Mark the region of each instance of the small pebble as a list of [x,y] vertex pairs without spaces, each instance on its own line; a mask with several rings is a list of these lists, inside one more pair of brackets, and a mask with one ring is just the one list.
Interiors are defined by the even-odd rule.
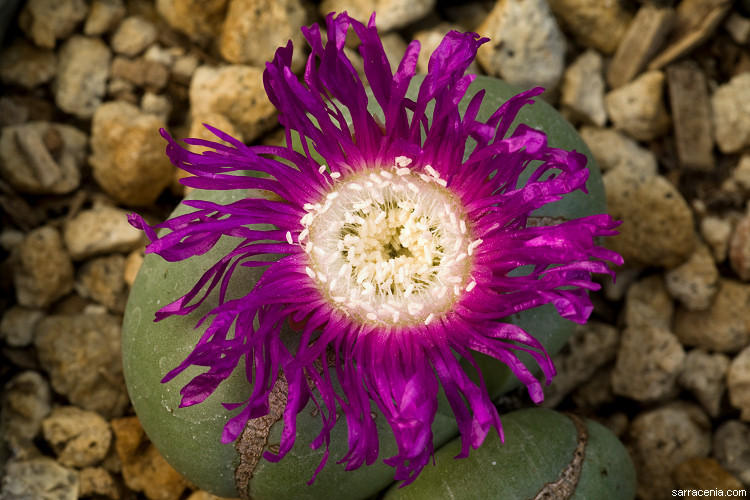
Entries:
[[85,119],[91,118],[102,102],[106,89],[106,84],[109,73],[109,68],[112,55],[108,46],[100,39],[75,35],[66,42],[59,51],[59,63],[55,89],[55,100],[58,107],[66,112]]
[[7,500],[78,500],[78,476],[74,470],[61,465],[51,458],[42,456],[28,460],[10,460],[5,465],[5,470],[0,497]]
[[85,162],[88,139],[87,135],[77,128],[70,125],[43,121],[34,121],[26,123],[3,127],[0,133],[0,175],[18,191],[33,194],[67,194],[79,187]]
[[722,353],[710,353],[702,349],[693,349],[686,354],[684,369],[679,377],[679,384],[693,393],[697,400],[711,417],[719,417],[721,402],[726,390],[726,378],[731,359]]
[[174,29],[186,35],[194,42],[204,46],[210,44],[220,34],[227,8],[228,0],[202,0],[197,2],[180,0],[156,0],[156,8],[160,16]]
[[146,497],[152,500],[178,500],[188,485],[187,481],[176,471],[172,468],[152,444],[147,439],[137,417],[125,417],[112,420],[111,424],[115,439],[115,447],[119,458],[122,464],[122,475],[126,485],[131,489],[137,492],[143,492]]
[[589,126],[584,126],[578,131],[591,150],[600,167],[604,171],[611,170],[621,165],[630,170],[640,172],[649,175],[658,173],[658,165],[655,155],[650,151],[642,147],[635,141],[617,130],[609,128],[600,128]]
[[124,312],[127,299],[127,290],[124,279],[125,263],[125,257],[117,253],[103,257],[93,259],[85,263],[79,270],[75,288],[80,296],[91,299],[103,305],[111,312],[120,313]]
[[[300,0],[277,0],[273,2],[258,0],[229,0],[226,16],[218,42],[220,53],[225,60],[234,64],[245,64],[261,68],[269,61],[273,59],[276,49],[291,40],[295,47],[302,47],[304,40],[299,26],[309,25],[306,12]],[[303,66],[306,59],[303,51],[295,50],[292,57],[292,70],[298,72]],[[331,11],[340,12],[348,9],[331,9]]]
[[85,411],[73,406],[56,407],[42,423],[42,427],[45,439],[55,451],[59,463],[65,466],[78,468],[89,467],[99,464],[107,454],[112,438],[111,431],[106,421],[99,414],[89,411]]
[[674,312],[674,306],[673,301],[668,294],[661,275],[651,275],[632,284],[626,293],[623,318],[626,325],[632,327],[638,327],[642,325],[655,326],[667,330],[671,329]]
[[341,12],[346,11],[352,17],[364,23],[368,21],[373,12],[377,13],[377,23],[378,31],[383,33],[407,26],[423,18],[432,11],[436,4],[436,0],[415,0],[407,2],[396,0],[323,0],[319,9],[320,16],[324,16],[331,12]]
[[576,41],[584,47],[593,48],[605,55],[610,55],[614,53],[632,20],[633,16],[624,3],[596,0],[548,0],[550,7],[565,29],[572,34]]
[[541,86],[550,91],[558,86],[565,67],[564,62],[566,43],[554,16],[545,0],[510,0],[497,3],[484,22],[476,29],[477,33],[491,39],[478,49],[477,59],[481,67],[491,76],[499,76],[508,82],[523,89]]
[[276,110],[266,97],[262,77],[262,69],[241,65],[231,65],[218,68],[202,66],[195,70],[189,92],[193,122],[208,123],[203,117],[214,114],[224,115],[241,134],[241,138],[248,142],[256,139],[277,123]]
[[702,348],[712,351],[731,353],[739,351],[750,343],[750,285],[737,282],[732,280],[721,278],[716,296],[710,308],[705,311],[692,311],[682,307],[678,308],[675,317],[674,332],[683,344]]
[[57,40],[65,39],[71,35],[81,21],[86,18],[88,10],[85,0],[29,0],[25,5],[18,18],[18,24],[30,39],[39,47],[51,49],[55,48]]
[[66,245],[72,258],[77,261],[87,259],[95,256],[117,252],[127,252],[139,247],[144,241],[143,233],[128,224],[127,217],[128,211],[104,205],[95,205],[92,209],[84,210],[79,213],[66,224],[63,232]]
[[665,77],[664,73],[655,70],[644,73],[632,81],[608,93],[605,98],[607,112],[616,128],[623,131],[635,139],[645,141],[653,140],[663,135],[670,129],[671,121],[664,103],[664,87]]
[[700,227],[701,236],[711,248],[714,258],[717,263],[723,262],[727,257],[730,237],[732,232],[732,223],[725,219],[714,216],[706,216],[701,220]]
[[93,497],[97,498],[102,497],[114,500],[119,500],[122,495],[115,479],[109,471],[102,467],[87,467],[79,470],[79,495],[82,497]]
[[116,200],[130,206],[144,206],[154,202],[171,181],[175,168],[164,153],[165,145],[164,140],[158,133],[159,129],[166,127],[165,123],[156,116],[144,112],[135,106],[124,102],[114,101],[103,104],[97,109],[93,119],[91,141],[92,154],[89,158],[95,179],[102,189]]
[[591,321],[584,325],[578,325],[568,342],[563,348],[553,359],[557,372],[553,383],[545,387],[545,393],[544,406],[552,408],[558,405],[565,396],[585,381],[589,380],[598,369],[613,360],[617,351],[619,340],[619,333],[616,328],[606,324]]
[[750,483],[750,426],[737,420],[728,420],[720,425],[714,432],[712,442],[712,456],[727,470],[734,475],[746,485]]
[[28,89],[32,89],[48,82],[55,76],[57,69],[57,56],[52,50],[35,47],[22,39],[17,39],[2,49],[2,57],[0,57],[0,80],[7,85],[17,85]]
[[18,305],[14,305],[5,311],[0,319],[0,337],[8,346],[15,347],[24,347],[30,345],[33,341],[34,328],[36,324],[42,317],[43,313],[38,310],[28,309]]
[[116,27],[126,14],[126,10],[124,0],[92,0],[90,6],[88,15],[84,24],[83,33],[89,36],[98,36],[112,31]]
[[722,153],[735,153],[750,144],[750,72],[744,72],[735,76],[728,82],[718,87],[711,97],[715,140]]
[[560,103],[562,112],[574,122],[581,122],[602,127],[607,123],[607,114],[604,99],[603,57],[592,48],[583,53],[566,69],[561,86],[561,94]]
[[126,392],[122,369],[121,350],[121,318],[105,314],[79,314],[77,315],[51,315],[41,320],[37,326],[35,343],[41,365],[49,375],[54,391],[67,397],[70,403],[86,410],[97,412],[103,416],[109,418],[122,415],[130,403]]
[[44,309],[73,290],[73,275],[74,271],[70,256],[63,245],[62,239],[58,230],[50,226],[44,226],[29,233],[19,248],[19,265],[15,270],[16,296],[19,304],[28,308]]
[[629,430],[629,435],[632,445],[631,452],[638,479],[637,491],[638,497],[644,500],[658,500],[664,498],[665,493],[675,488],[676,484],[671,474],[674,469],[688,459],[699,457],[707,457],[711,448],[710,423],[705,414],[696,406],[681,401],[638,414],[634,419]]
[[616,168],[605,173],[603,177],[607,198],[608,212],[616,220],[622,220],[623,224],[618,229],[620,234],[606,239],[605,246],[621,254],[630,267],[674,267],[684,262],[691,254],[695,244],[693,214],[687,203],[675,186],[661,175],[649,175],[624,168]]
[[724,491],[731,490],[742,490],[743,486],[741,482],[725,469],[714,458],[701,458],[697,457],[688,460],[679,465],[672,473],[677,488],[680,489],[707,491],[718,490]]
[[34,439],[40,434],[43,419],[47,417],[52,410],[52,393],[48,382],[43,378],[39,372],[26,370],[19,373],[9,380],[3,388],[1,403],[0,421],[3,429],[2,441],[14,455],[20,457],[37,453]]
[[719,272],[716,266],[710,249],[705,245],[699,244],[689,259],[684,263],[670,270],[665,273],[665,285],[671,296],[680,301],[685,308],[691,310],[707,310],[712,303],[718,289]]
[[157,29],[155,25],[146,19],[140,16],[135,15],[126,18],[122,21],[112,37],[110,42],[113,52],[131,57],[135,56],[139,54],[156,41],[157,35]]
[[677,379],[684,369],[685,363],[685,351],[675,335],[668,330],[654,325],[642,324],[626,328],[623,332],[612,377],[612,386],[614,393],[637,401],[653,402],[667,399],[677,394]]

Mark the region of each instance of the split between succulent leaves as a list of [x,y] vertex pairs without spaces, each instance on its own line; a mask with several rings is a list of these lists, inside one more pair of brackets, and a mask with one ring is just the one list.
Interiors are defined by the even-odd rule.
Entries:
[[[131,293],[124,326],[123,352],[130,397],[148,436],[176,468],[195,483],[219,495],[247,495],[253,498],[315,497],[322,492],[343,498],[365,498],[398,479],[410,484],[431,461],[435,450],[459,433],[459,457],[469,456],[491,433],[502,436],[502,425],[492,400],[521,380],[535,403],[543,399],[541,378],[549,383],[555,371],[548,355],[563,344],[574,322],[584,323],[593,309],[586,292],[597,288],[591,273],[610,273],[606,262],[621,263],[620,256],[598,245],[599,237],[613,235],[618,224],[605,214],[601,182],[588,150],[572,128],[545,103],[532,103],[540,88],[518,94],[498,80],[464,75],[483,40],[473,33],[450,32],[432,56],[427,76],[413,79],[419,46],[413,42],[393,75],[372,19],[365,25],[344,15],[330,15],[325,41],[317,24],[302,30],[312,50],[302,80],[290,72],[292,45],[280,48],[264,74],[266,90],[286,131],[287,147],[248,146],[215,129],[219,142],[185,140],[206,149],[201,155],[188,151],[165,133],[171,160],[192,175],[181,182],[199,190],[167,221],[150,228],[137,214],[130,221],[149,235],[148,256]],[[349,29],[357,34],[371,97],[342,49]]]

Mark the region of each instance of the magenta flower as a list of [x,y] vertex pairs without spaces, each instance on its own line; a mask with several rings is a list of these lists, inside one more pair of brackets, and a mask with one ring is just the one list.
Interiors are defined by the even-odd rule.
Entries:
[[[548,147],[545,134],[520,124],[511,135],[508,130],[519,109],[543,91],[537,87],[508,101],[485,122],[475,120],[484,92],[476,94],[462,117],[457,107],[473,78],[464,74],[484,40],[472,33],[449,32],[433,55],[416,101],[406,97],[420,47],[413,41],[393,75],[372,19],[366,26],[343,14],[327,17],[327,42],[323,42],[318,25],[302,29],[311,49],[302,82],[291,72],[292,44],[279,49],[263,75],[266,91],[286,131],[287,145],[299,134],[305,154],[290,147],[248,146],[216,129],[209,129],[229,145],[193,139],[184,142],[210,148],[201,155],[187,151],[164,132],[173,164],[194,175],[181,181],[188,186],[212,190],[262,190],[275,196],[245,198],[227,206],[200,200],[183,201],[197,210],[150,228],[137,214],[129,220],[152,239],[147,249],[171,262],[206,253],[223,236],[237,237],[237,247],[214,265],[185,296],[157,312],[157,319],[191,313],[218,287],[220,304],[201,320],[210,324],[192,353],[163,379],[167,382],[192,364],[209,368],[182,388],[181,407],[201,403],[229,376],[243,356],[253,391],[248,401],[224,407],[242,410],[226,424],[221,442],[235,441],[248,420],[267,414],[270,390],[281,376],[289,387],[279,454],[265,453],[267,460],[279,461],[294,445],[296,416],[312,397],[320,410],[324,428],[311,447],[327,446],[317,474],[326,461],[330,435],[338,410],[348,423],[349,451],[342,461],[351,470],[378,458],[378,437],[370,402],[374,403],[393,428],[399,454],[384,461],[396,468],[395,479],[413,480],[433,455],[431,426],[441,385],[455,415],[463,444],[461,457],[480,445],[492,427],[501,434],[500,418],[483,383],[472,382],[459,364],[459,355],[473,363],[473,352],[489,355],[510,367],[536,403],[543,399],[541,384],[517,357],[519,350],[532,354],[548,382],[556,371],[542,345],[520,327],[498,321],[520,311],[552,302],[563,317],[583,324],[593,310],[586,291],[597,289],[590,273],[609,273],[606,261],[622,263],[620,256],[597,245],[595,238],[614,234],[617,223],[605,214],[539,227],[526,224],[532,211],[584,186],[588,176],[584,154]],[[365,75],[383,115],[379,118],[368,112],[368,94],[343,48],[349,27],[359,36]],[[223,297],[236,266],[268,266],[258,283],[241,298],[230,300]],[[287,320],[300,325],[297,345],[287,347],[279,338],[280,329]],[[539,165],[525,186],[518,188],[520,174],[531,164]],[[269,254],[281,256],[271,263],[258,257]],[[477,144],[465,160],[464,155],[469,142]],[[158,238],[156,228],[172,230]]]

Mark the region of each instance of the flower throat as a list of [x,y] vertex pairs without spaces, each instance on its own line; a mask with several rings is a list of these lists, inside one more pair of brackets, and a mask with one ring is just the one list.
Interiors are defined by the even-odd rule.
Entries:
[[379,169],[353,174],[340,181],[338,173],[329,174],[321,167],[321,175],[331,175],[333,187],[322,203],[304,205],[307,212],[301,221],[304,228],[297,239],[310,257],[306,273],[319,284],[324,295],[340,311],[365,323],[380,325],[428,324],[450,309],[464,291],[471,291],[475,285],[471,275],[471,256],[482,240],[472,240],[462,209],[446,187],[446,183],[431,166],[425,166],[422,173],[406,167],[412,162],[404,157],[398,157],[392,169]]

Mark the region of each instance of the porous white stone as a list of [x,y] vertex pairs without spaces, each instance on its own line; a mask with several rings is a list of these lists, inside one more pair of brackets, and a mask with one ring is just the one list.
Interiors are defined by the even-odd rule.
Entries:
[[581,122],[602,127],[607,123],[607,114],[604,101],[605,85],[603,75],[603,57],[593,49],[589,49],[580,55],[565,71],[561,87],[560,105],[564,114],[575,122]]
[[564,70],[565,40],[549,7],[545,0],[505,0],[497,2],[487,18],[476,30],[480,35],[490,38],[490,42],[483,44],[478,50],[477,59],[481,67],[491,76],[499,76],[510,83],[526,89],[540,85],[548,90],[557,88]]
[[111,52],[107,45],[100,39],[74,35],[60,48],[58,72],[55,82],[55,100],[59,108],[80,118],[91,118],[101,103],[106,91],[106,85],[111,57]]
[[608,93],[605,97],[606,109],[615,127],[623,131],[637,140],[650,141],[664,134],[670,129],[671,121],[664,103],[664,89],[665,75],[661,71],[653,70],[644,73],[632,81]]
[[726,153],[735,153],[750,144],[750,72],[744,72],[735,76],[728,82],[720,86],[711,97],[715,140],[721,152]]

